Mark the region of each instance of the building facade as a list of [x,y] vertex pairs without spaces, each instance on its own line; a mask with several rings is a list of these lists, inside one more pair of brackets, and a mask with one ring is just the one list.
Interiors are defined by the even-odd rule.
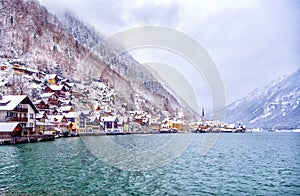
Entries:
[[30,99],[25,95],[9,95],[5,96],[0,96],[0,121],[3,122],[19,122],[20,124],[24,129],[26,135],[26,131],[29,134],[33,134],[35,133],[35,129],[36,115],[38,111]]

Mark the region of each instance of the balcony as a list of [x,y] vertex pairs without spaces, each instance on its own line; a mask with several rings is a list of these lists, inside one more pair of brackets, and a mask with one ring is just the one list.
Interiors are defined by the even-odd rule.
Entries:
[[21,112],[28,113],[28,108],[18,108],[18,107],[13,110],[13,111],[17,112]]
[[4,118],[6,119],[6,121],[10,122],[8,121],[17,122],[27,122],[28,120],[28,118],[26,117],[8,117]]

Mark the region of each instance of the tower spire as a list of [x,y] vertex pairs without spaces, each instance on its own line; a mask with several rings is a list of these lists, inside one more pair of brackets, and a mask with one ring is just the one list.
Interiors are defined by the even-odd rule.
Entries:
[[206,122],[204,109],[202,106],[202,114],[201,119],[202,123],[205,123]]

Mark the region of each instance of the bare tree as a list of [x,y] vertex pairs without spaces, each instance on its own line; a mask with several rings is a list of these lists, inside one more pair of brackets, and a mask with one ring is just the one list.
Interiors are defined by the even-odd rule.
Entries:
[[27,79],[23,77],[20,75],[16,75],[14,74],[11,82],[10,93],[10,94],[15,95],[27,95],[29,91],[29,85],[30,85]]

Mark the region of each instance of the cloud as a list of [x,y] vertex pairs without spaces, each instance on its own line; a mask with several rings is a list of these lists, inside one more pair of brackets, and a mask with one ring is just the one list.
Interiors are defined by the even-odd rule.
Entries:
[[179,23],[178,29],[183,30],[204,45],[219,67],[223,77],[227,94],[227,101],[230,102],[245,95],[259,86],[266,84],[284,74],[289,74],[299,66],[299,35],[299,7],[295,6],[295,1],[263,1],[226,1],[226,4],[214,7],[208,3],[204,6],[188,5],[186,7],[184,16]]
[[[171,27],[189,35],[203,45],[216,63],[223,77],[228,103],[245,95],[256,88],[266,84],[284,74],[289,74],[299,67],[300,61],[299,55],[300,45],[300,3],[296,0],[245,0],[241,1],[233,0],[214,0],[166,1],[154,0],[150,1],[130,0],[112,1],[96,0],[76,0],[72,1],[64,0],[39,0],[42,4],[47,6],[53,12],[60,12],[65,9],[71,10],[82,20],[93,26],[101,33],[108,36],[125,29],[136,26],[149,25],[158,25]],[[148,62],[152,59],[163,59],[165,64],[176,66],[188,78],[187,80],[192,82],[199,76],[188,77],[194,75],[187,69],[181,69],[189,66],[187,62],[182,62],[168,54],[146,51],[137,53],[133,53],[135,58],[143,62]],[[199,85],[194,87],[201,97],[207,97],[205,87]],[[205,100],[203,104],[210,105],[209,101]]]
[[156,25],[169,26],[176,25],[176,22],[179,20],[178,15],[180,12],[181,7],[178,3],[174,2],[168,4],[154,3],[149,1],[145,1],[145,2],[138,4],[134,4],[128,7],[124,13],[124,19],[128,25],[128,26],[135,25]]
[[49,10],[57,15],[63,14],[65,10],[71,11],[84,22],[93,26],[102,34],[109,36],[119,31],[139,25],[156,25],[169,26],[174,24],[178,20],[178,16],[180,9],[180,4],[173,2],[167,4],[158,2],[144,1],[139,1],[123,0],[117,1],[95,0],[73,0],[72,2],[68,0],[40,0],[41,4],[46,6]]

